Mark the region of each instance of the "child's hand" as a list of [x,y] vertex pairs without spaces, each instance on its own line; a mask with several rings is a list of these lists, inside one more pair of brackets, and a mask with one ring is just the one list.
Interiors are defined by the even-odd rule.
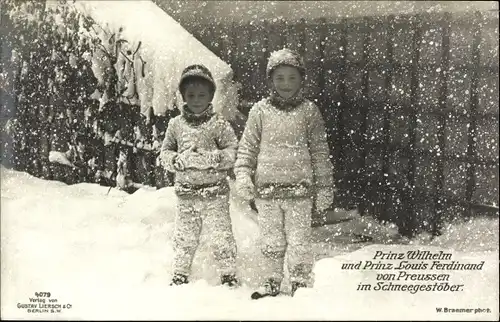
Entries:
[[185,170],[186,166],[185,165],[185,160],[184,162],[182,158],[177,157],[174,161],[173,166],[174,164],[174,169],[181,172]]
[[206,158],[206,163],[215,168],[219,165],[222,159],[221,152],[220,150],[216,150],[210,151],[202,149],[198,149],[197,151],[202,157]]
[[185,171],[186,168],[189,167],[190,163],[190,159],[192,158],[193,154],[197,154],[197,152],[194,152],[195,148],[193,145],[192,147],[187,150],[186,150],[179,154],[177,156],[174,160],[173,164],[176,171]]
[[237,194],[245,201],[250,201],[255,199],[254,185],[250,177],[245,175],[241,175],[243,176],[237,176],[235,183],[235,186]]

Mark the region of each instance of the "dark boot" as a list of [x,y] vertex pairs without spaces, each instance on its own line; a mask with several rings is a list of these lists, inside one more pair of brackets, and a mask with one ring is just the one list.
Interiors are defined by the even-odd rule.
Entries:
[[186,275],[182,274],[175,273],[173,276],[172,281],[170,285],[170,286],[186,284],[189,283],[188,278]]
[[253,299],[258,299],[264,297],[271,296],[276,297],[280,292],[281,281],[278,281],[272,278],[269,278],[264,284],[262,288],[252,294],[251,297]]
[[307,287],[306,283],[300,282],[292,282],[291,285],[291,296],[294,296],[295,293],[298,288],[305,288]]
[[231,287],[235,287],[238,286],[238,281],[235,276],[234,274],[229,274],[227,275],[222,275],[221,278],[221,284],[224,285]]

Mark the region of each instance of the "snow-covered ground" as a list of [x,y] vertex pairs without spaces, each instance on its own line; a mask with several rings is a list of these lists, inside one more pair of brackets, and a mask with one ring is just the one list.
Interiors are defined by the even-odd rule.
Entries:
[[[314,232],[314,249],[316,257],[314,289],[300,289],[293,298],[284,296],[253,301],[249,299],[250,292],[260,283],[259,271],[258,228],[245,211],[233,200],[231,206],[234,228],[239,251],[238,266],[243,286],[232,291],[217,285],[218,277],[204,236],[193,267],[192,283],[181,287],[170,288],[172,252],[171,240],[176,202],[172,189],[151,190],[143,189],[131,195],[112,189],[91,184],[66,185],[62,183],[42,180],[1,167],[1,319],[33,318],[38,319],[142,319],[166,320],[170,319],[283,320],[312,319],[323,320],[360,319],[447,320],[454,319],[477,320],[498,320],[498,282],[499,220],[477,219],[467,223],[450,225],[442,236],[431,241],[423,237],[406,244],[390,244],[383,228],[357,220],[335,226],[316,228]],[[341,264],[372,260],[377,251],[397,253],[415,249],[452,252],[452,260],[467,263],[485,262],[481,271],[405,271],[409,273],[450,273],[449,284],[464,284],[463,290],[456,292],[420,292],[356,291],[359,283],[376,285],[376,274],[383,270],[341,270]],[[22,306],[30,303],[30,298],[36,298],[35,292],[47,292],[62,305],[71,304],[71,308],[61,308],[61,314],[30,313]],[[354,244],[349,242],[350,232],[356,230],[370,230],[375,239],[375,244]],[[473,309],[472,313],[436,313],[438,307],[454,309]],[[475,309],[490,309],[490,313],[475,313]],[[407,281],[400,284],[418,283]]]

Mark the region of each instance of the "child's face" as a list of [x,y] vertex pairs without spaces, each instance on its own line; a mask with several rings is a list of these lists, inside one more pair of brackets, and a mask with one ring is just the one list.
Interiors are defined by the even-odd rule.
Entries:
[[193,83],[186,86],[184,98],[188,107],[190,111],[196,114],[199,114],[206,110],[211,100],[211,95],[210,88],[207,84],[199,83]]
[[294,67],[290,66],[278,66],[272,74],[272,82],[276,90],[280,96],[286,99],[293,97],[298,91],[302,85],[302,78],[300,73],[298,69]]

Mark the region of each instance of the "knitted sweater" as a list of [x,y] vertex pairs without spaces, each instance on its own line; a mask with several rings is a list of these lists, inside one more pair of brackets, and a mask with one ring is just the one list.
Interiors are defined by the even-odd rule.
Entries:
[[305,100],[296,107],[286,109],[278,108],[271,104],[270,98],[266,98],[255,104],[250,111],[244,132],[240,142],[235,167],[235,176],[250,176],[255,184],[257,196],[261,198],[292,197],[308,197],[313,195],[319,190],[324,189],[331,192],[333,199],[333,167],[329,159],[329,148],[327,142],[324,121],[317,106],[309,100]]
[[[182,114],[173,118],[169,122],[161,149],[160,157],[165,168],[171,172],[175,172],[175,190],[178,195],[194,195],[209,196],[215,194],[229,193],[229,186],[227,180],[228,170],[233,168],[237,147],[237,140],[231,125],[221,116],[214,113],[211,106],[202,118],[191,118],[184,107]],[[193,146],[208,151],[220,150],[220,160],[214,167],[198,166],[190,167],[182,171],[177,171],[174,166],[175,158]],[[204,162],[193,155],[192,164]]]

